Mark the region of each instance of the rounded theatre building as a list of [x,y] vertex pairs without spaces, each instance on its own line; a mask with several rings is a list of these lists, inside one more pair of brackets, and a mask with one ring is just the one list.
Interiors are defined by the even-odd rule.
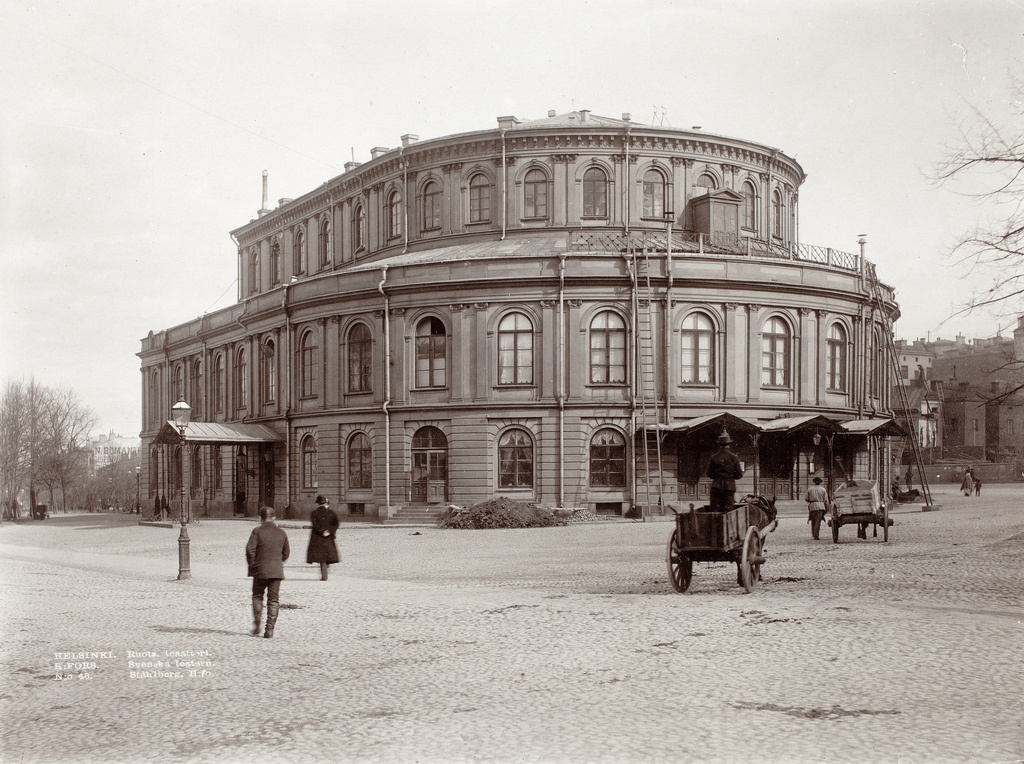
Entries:
[[[500,116],[495,128],[421,141],[411,134],[307,194],[268,210],[266,194],[257,216],[237,229],[238,303],[142,339],[144,506],[176,512],[184,481],[192,514],[253,516],[264,503],[292,516],[308,515],[317,494],[327,495],[343,517],[398,519],[503,496],[551,507],[587,507],[606,514],[665,513],[669,502],[706,502],[706,465],[724,428],[746,470],[736,490],[796,499],[814,477],[886,479],[891,459],[890,367],[886,352],[898,306],[862,255],[799,242],[798,191],[806,176],[799,163],[776,149],[739,139],[575,112],[529,121]],[[167,419],[179,399],[193,408],[184,439]]]

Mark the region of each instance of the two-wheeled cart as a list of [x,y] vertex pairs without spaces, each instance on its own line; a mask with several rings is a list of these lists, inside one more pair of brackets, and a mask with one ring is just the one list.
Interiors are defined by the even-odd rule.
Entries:
[[831,527],[833,542],[839,544],[839,529],[844,525],[858,525],[858,538],[867,539],[867,525],[873,525],[873,537],[878,536],[878,526],[882,527],[883,542],[888,542],[889,527],[893,525],[893,520],[889,516],[889,502],[880,500],[876,481],[864,480],[852,480],[841,484],[835,491],[832,501],[829,523]]
[[676,526],[668,541],[667,552],[667,569],[673,588],[680,593],[687,591],[692,580],[692,566],[694,562],[727,561],[737,564],[737,581],[749,594],[760,578],[760,567],[765,561],[763,554],[765,537],[777,527],[775,500],[757,496],[748,496],[731,510],[718,511],[706,506],[679,512],[670,504],[676,515]]

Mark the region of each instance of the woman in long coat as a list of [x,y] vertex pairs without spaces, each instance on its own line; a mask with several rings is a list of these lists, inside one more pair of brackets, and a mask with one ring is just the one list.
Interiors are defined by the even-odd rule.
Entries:
[[321,571],[321,580],[326,581],[328,577],[328,565],[340,562],[340,558],[337,548],[335,538],[339,523],[338,515],[330,508],[329,504],[324,496],[318,495],[316,499],[316,507],[310,515],[312,528],[307,553],[307,564],[319,563]]

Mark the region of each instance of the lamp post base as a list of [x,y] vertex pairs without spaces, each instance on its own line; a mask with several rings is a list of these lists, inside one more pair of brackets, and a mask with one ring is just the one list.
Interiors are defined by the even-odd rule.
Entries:
[[190,540],[185,523],[183,521],[181,525],[181,530],[178,541],[179,549],[179,565],[178,580],[191,579],[190,562]]

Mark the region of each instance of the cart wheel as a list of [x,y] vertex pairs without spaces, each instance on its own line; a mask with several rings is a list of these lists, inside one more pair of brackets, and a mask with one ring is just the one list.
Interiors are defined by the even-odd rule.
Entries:
[[839,528],[840,526],[838,514],[837,512],[833,511],[831,521],[831,527],[833,542],[837,545],[839,542]]
[[888,529],[889,527],[889,520],[888,516],[889,512],[888,505],[884,504],[882,510],[883,539],[884,542],[887,542],[889,533]]
[[692,576],[692,559],[686,554],[681,551],[681,547],[678,529],[672,533],[668,543],[666,559],[669,579],[674,589],[680,593],[686,592],[690,585]]
[[743,544],[740,571],[743,587],[747,593],[752,591],[760,576],[760,564],[753,561],[760,558],[760,538],[756,526],[750,526],[748,530]]

